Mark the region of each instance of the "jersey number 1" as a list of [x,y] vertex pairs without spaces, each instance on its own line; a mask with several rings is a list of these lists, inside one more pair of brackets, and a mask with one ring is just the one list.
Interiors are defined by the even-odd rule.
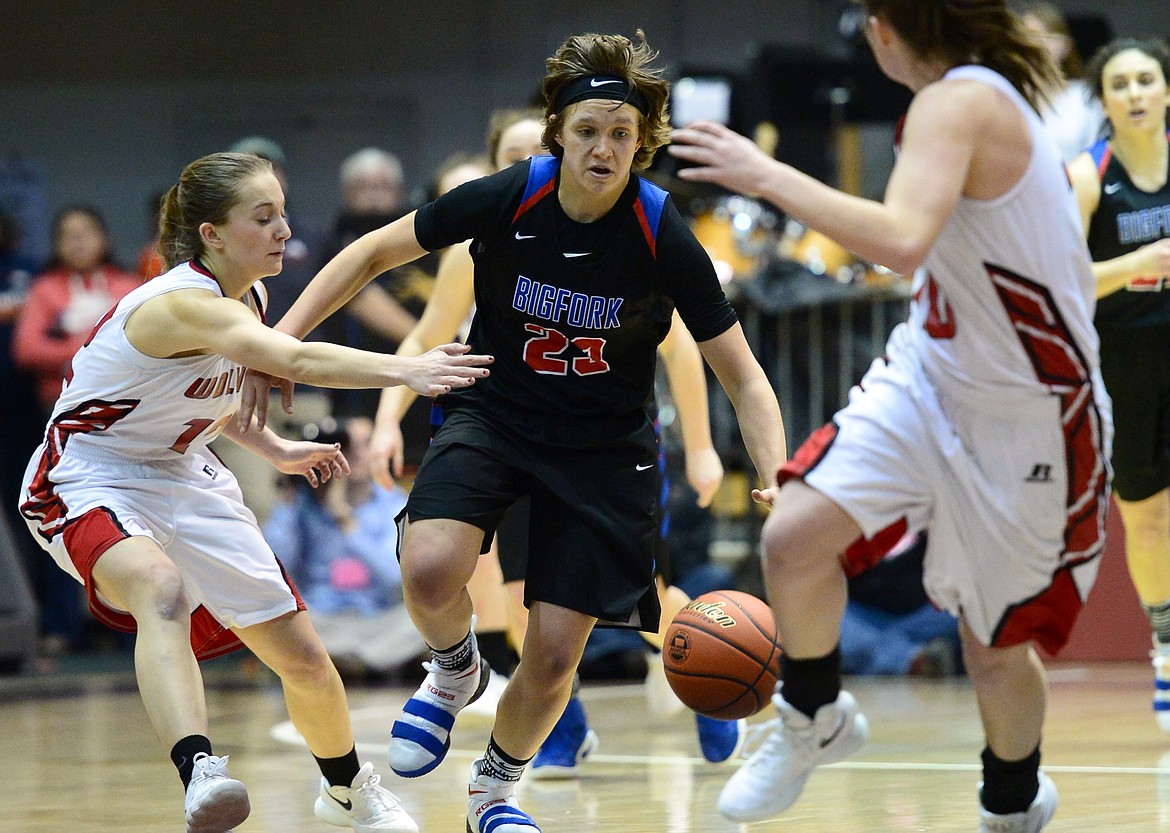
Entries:
[[231,417],[231,414],[214,421],[207,418],[193,419],[185,423],[187,427],[169,448],[179,454],[185,454],[192,442],[210,427],[214,425],[216,434]]

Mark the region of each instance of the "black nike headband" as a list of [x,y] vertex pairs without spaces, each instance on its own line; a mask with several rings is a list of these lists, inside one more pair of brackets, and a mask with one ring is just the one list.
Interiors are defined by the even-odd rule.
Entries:
[[602,99],[631,104],[645,116],[648,116],[649,103],[636,85],[632,85],[623,77],[611,75],[591,75],[577,78],[566,83],[561,87],[556,96],[553,109],[553,113],[560,113],[569,105],[579,101],[591,99]]

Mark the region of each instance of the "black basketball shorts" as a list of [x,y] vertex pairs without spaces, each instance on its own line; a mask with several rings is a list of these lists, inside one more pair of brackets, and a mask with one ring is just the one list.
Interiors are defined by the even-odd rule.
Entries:
[[651,422],[630,434],[579,447],[555,446],[533,442],[497,422],[479,417],[471,408],[449,412],[423,460],[409,496],[406,513],[410,521],[440,518],[462,521],[485,531],[482,551],[486,551],[506,511],[526,494],[530,500],[527,557],[524,573],[526,606],[540,600],[599,618],[599,624],[657,631],[660,613],[654,583],[656,537],[660,518],[657,444]]

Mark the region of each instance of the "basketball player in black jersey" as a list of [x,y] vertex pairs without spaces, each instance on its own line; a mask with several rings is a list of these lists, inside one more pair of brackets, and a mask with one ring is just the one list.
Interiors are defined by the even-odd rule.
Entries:
[[1100,336],[1101,372],[1114,405],[1113,490],[1125,529],[1127,563],[1139,597],[1150,618],[1154,633],[1155,715],[1162,730],[1170,733],[1170,287],[1170,178],[1167,171],[1170,148],[1166,121],[1170,52],[1160,41],[1125,38],[1108,43],[1094,58],[1087,75],[1110,123],[1111,135],[1075,159],[1070,166],[1097,279],[1096,327]]
[[391,768],[407,778],[432,771],[446,754],[453,719],[487,681],[470,628],[472,606],[465,587],[503,512],[522,495],[530,495],[533,519],[526,587],[530,618],[523,657],[501,699],[488,749],[472,766],[467,828],[475,833],[534,833],[537,824],[515,804],[515,784],[568,701],[573,674],[594,623],[655,631],[659,616],[653,560],[659,481],[655,435],[646,406],[651,402],[657,350],[676,308],[737,409],[743,439],[762,482],[753,498],[771,503],[776,471],[786,454],[780,411],[770,382],[755,359],[704,251],[666,193],[637,176],[669,136],[666,84],[645,40],[594,34],[570,37],[550,60],[543,84],[547,125],[543,142],[553,152],[463,186],[349,246],[324,268],[277,327],[299,337],[343,304],[373,276],[429,252],[470,238],[475,267],[476,314],[468,340],[477,352],[495,355],[491,373],[471,395],[445,398],[446,420],[423,460],[406,509],[400,555],[406,604],[433,653],[428,676],[391,730]]

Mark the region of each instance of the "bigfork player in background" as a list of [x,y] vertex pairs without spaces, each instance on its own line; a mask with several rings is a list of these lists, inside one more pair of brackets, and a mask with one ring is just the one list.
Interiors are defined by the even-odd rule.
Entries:
[[486,376],[487,357],[472,357],[462,345],[448,345],[416,358],[385,356],[322,343],[303,343],[263,326],[263,277],[279,274],[288,230],[283,193],[270,163],[250,154],[225,153],[192,161],[165,197],[160,224],[160,248],[170,270],[128,294],[107,313],[75,356],[40,447],[28,465],[21,509],[35,538],[67,573],[84,583],[95,617],[118,630],[136,631],[135,660],[139,689],[153,727],[169,750],[186,791],[187,833],[222,833],[243,822],[251,810],[246,788],[227,774],[227,758],[213,755],[203,683],[197,662],[245,645],[279,675],[291,719],[323,771],[315,811],[322,820],[363,833],[418,831],[413,821],[356,754],[344,688],[298,596],[266,542],[232,475],[206,446],[221,431],[287,474],[303,474],[312,485],[349,471],[338,445],[285,441],[269,430],[244,433],[235,417],[246,366],[320,385],[380,387],[405,383],[431,396]]
[[[526,588],[531,611],[523,656],[501,699],[487,750],[472,766],[466,824],[475,833],[533,833],[537,824],[517,806],[514,790],[526,766],[565,707],[586,639],[596,622],[656,631],[659,621],[653,557],[659,483],[656,440],[650,415],[657,346],[668,330],[675,306],[736,408],[745,443],[766,489],[786,454],[779,408],[770,382],[753,356],[707,256],[666,193],[637,176],[668,136],[667,86],[645,41],[594,34],[570,37],[549,60],[543,87],[547,117],[544,144],[553,152],[457,188],[416,212],[355,242],[327,265],[277,327],[300,336],[382,270],[471,238],[477,308],[468,343],[495,356],[491,375],[475,396],[447,397],[445,421],[428,450],[410,494],[401,557],[406,604],[434,655],[429,674],[391,731],[390,766],[404,776],[430,772],[445,756],[455,715],[486,681],[470,627],[473,608],[465,587],[503,512],[521,496],[530,495],[533,519]],[[771,489],[755,492],[757,500],[770,501]]]
[[1097,285],[1096,327],[1101,339],[1101,371],[1114,405],[1116,437],[1112,458],[1115,496],[1125,530],[1126,556],[1133,582],[1153,627],[1155,683],[1154,710],[1160,728],[1170,733],[1170,294],[1163,286],[1170,277],[1170,137],[1167,133],[1167,76],[1170,71],[1170,52],[1163,43],[1130,39],[1114,40],[1095,55],[1089,70],[1089,83],[1103,105],[1112,133],[1072,162],[1070,172],[1081,209]]
[[1064,643],[1095,576],[1104,538],[1112,412],[1098,369],[1098,340],[1092,326],[1095,284],[1067,175],[1037,113],[1039,92],[1056,72],[1044,49],[999,0],[867,0],[867,39],[883,72],[916,93],[901,131],[900,152],[881,203],[846,195],[765,156],[748,140],[718,125],[703,122],[675,132],[673,152],[696,165],[680,175],[758,194],[867,259],[916,276],[910,313],[835,419],[812,436],[779,475],[783,485],[763,530],[766,583],[785,647],[782,688],[775,696],[779,727],[722,790],[718,807],[728,817],[749,822],[780,813],[797,799],[813,767],[851,755],[865,742],[868,728],[852,696],[840,690],[839,625],[846,598],[846,573],[870,566],[906,530],[929,528],[924,583],[931,600],[960,617],[964,655],[985,731],[980,831],[1037,833],[1056,811],[1057,789],[1038,768],[1047,683],[1032,640],[1054,653]]

